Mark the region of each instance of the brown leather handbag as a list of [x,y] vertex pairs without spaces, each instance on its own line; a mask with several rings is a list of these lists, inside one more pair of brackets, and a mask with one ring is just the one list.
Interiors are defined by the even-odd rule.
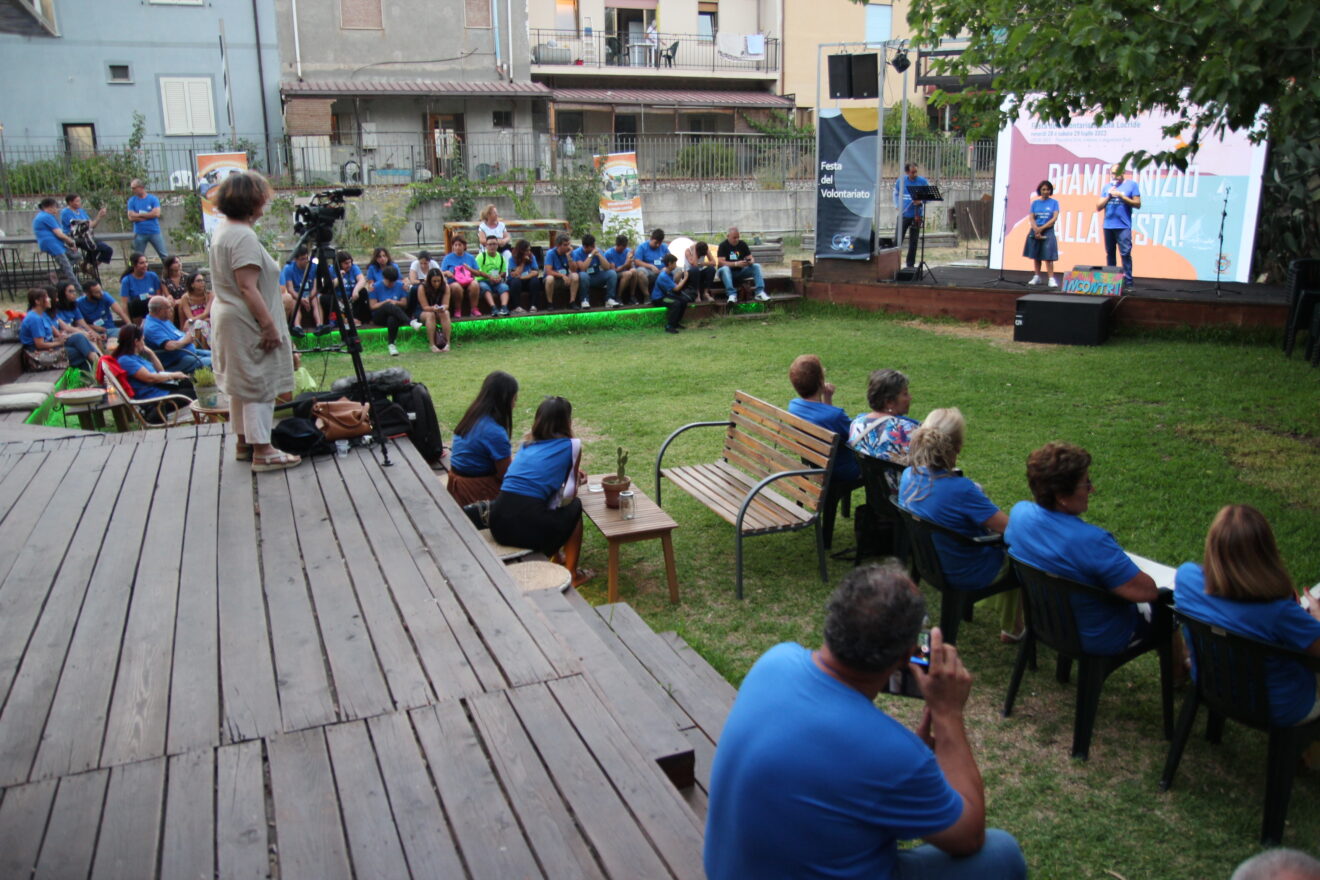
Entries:
[[325,436],[328,441],[333,442],[337,440],[363,436],[371,432],[371,427],[368,405],[346,399],[331,401],[319,401],[312,406],[312,415],[316,426]]

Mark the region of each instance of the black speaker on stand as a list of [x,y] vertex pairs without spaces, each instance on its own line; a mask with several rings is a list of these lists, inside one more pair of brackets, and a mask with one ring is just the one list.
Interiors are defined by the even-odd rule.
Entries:
[[844,99],[852,97],[851,55],[831,55],[827,57],[828,65],[829,95],[832,99]]
[[874,53],[853,55],[831,55],[827,57],[828,66],[829,96],[833,99],[876,99],[878,95],[878,56]]

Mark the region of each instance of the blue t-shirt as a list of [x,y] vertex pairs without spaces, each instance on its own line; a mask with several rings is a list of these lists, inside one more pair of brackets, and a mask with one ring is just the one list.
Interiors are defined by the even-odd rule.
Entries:
[[[383,283],[383,267],[373,262],[366,267],[365,272],[368,282],[368,290],[374,290],[376,286]],[[395,263],[391,262],[388,266],[394,266],[397,272],[398,267]]]
[[846,481],[850,482],[860,480],[860,467],[855,457],[846,447],[850,423],[848,415],[842,408],[821,402],[795,398],[788,403],[788,412],[819,426],[835,432],[840,436],[841,448],[836,460],[832,476],[834,482]]
[[115,316],[111,306],[111,298],[103,291],[100,299],[94,299],[86,295],[81,296],[77,301],[77,310],[82,319],[91,325],[100,327],[105,330],[113,329],[115,325]]
[[32,222],[33,232],[41,251],[54,255],[60,255],[66,253],[66,247],[63,241],[57,237],[54,231],[61,228],[58,218],[43,210],[37,213]]
[[346,293],[352,292],[358,280],[363,274],[361,269],[355,264],[351,264],[349,269],[340,271],[337,277],[340,278]]
[[547,268],[553,269],[562,274],[567,274],[571,271],[569,264],[570,254],[559,253],[558,249],[551,249],[545,253],[546,264]]
[[[1051,197],[1046,199],[1034,199],[1031,205],[1030,212],[1038,227],[1043,226],[1059,213],[1060,207],[1058,201]],[[1052,233],[1052,226],[1046,233]]]
[[648,263],[659,269],[663,269],[663,257],[670,252],[663,242],[658,246],[653,246],[649,240],[638,245],[634,254],[635,260],[639,263]]
[[909,179],[905,173],[896,181],[895,190],[896,201],[901,205],[902,217],[909,218],[920,215],[924,215],[924,204],[917,206],[913,204],[913,199],[908,188],[912,186],[929,186],[928,180],[919,175],[914,179]]
[[670,293],[675,289],[677,282],[675,273],[662,270],[656,277],[652,284],[652,290],[651,297],[652,301],[660,301],[666,294]]
[[526,262],[521,265],[515,265],[512,259],[509,262],[511,275],[520,276],[524,273],[531,271],[539,271],[540,267],[539,263],[533,253],[528,250]]
[[407,291],[404,285],[401,281],[397,281],[392,285],[386,284],[383,280],[370,294],[370,300],[377,303],[382,303],[388,300],[407,300]]
[[64,232],[68,235],[72,237],[72,223],[76,221],[87,221],[90,219],[85,210],[81,209],[76,211],[66,206],[60,213],[60,224]]
[[[140,213],[150,212],[160,207],[159,200],[154,195],[148,194],[142,197],[132,196],[127,201],[127,210]],[[134,235],[160,233],[159,219],[150,219],[148,220],[134,221],[133,229]]]
[[138,299],[146,300],[159,293],[161,284],[158,276],[152,271],[147,271],[143,277],[139,279],[131,273],[121,278],[120,294],[127,300]]
[[73,327],[81,317],[75,304],[74,306],[64,309],[53,309],[53,316],[56,321],[65,323]]
[[616,269],[621,268],[628,260],[632,253],[631,249],[626,247],[621,251],[614,246],[603,251],[604,258]]
[[130,354],[116,355],[116,359],[121,367],[128,375],[130,384],[135,399],[148,399],[156,397],[166,396],[170,392],[151,383],[144,382],[134,377],[138,370],[145,368],[149,373],[155,373],[154,364],[144,358]]
[[311,292],[314,283],[307,280],[310,275],[314,280],[315,266],[309,261],[306,267],[301,269],[291,260],[283,267],[279,280],[280,285],[283,289],[289,282],[293,282],[295,290],[301,290],[304,284],[308,284],[307,292]]
[[[1140,573],[1140,569],[1125,553],[1112,534],[1073,515],[1049,510],[1029,501],[1020,501],[1012,508],[1005,538],[1014,557],[1050,574],[1113,591]],[[1133,603],[1115,606],[1089,596],[1079,596],[1072,600],[1083,647],[1089,654],[1110,655],[1122,652],[1130,642],[1141,613]]]
[[[1116,196],[1110,196],[1105,206],[1105,216],[1103,228],[1108,229],[1131,229],[1131,207]],[[1138,184],[1132,180],[1126,180],[1117,186],[1118,190],[1129,198],[1134,198],[1140,196]],[[1108,193],[1112,186],[1112,180],[1104,185],[1102,192]]]
[[464,476],[475,477],[493,475],[497,462],[511,456],[511,445],[508,432],[487,414],[480,418],[467,435],[454,434],[451,450],[451,471]]
[[565,483],[572,465],[571,439],[555,438],[548,440],[525,443],[514,458],[502,482],[502,491],[546,501]]
[[[1000,511],[971,479],[940,470],[933,472],[929,469],[907,467],[902,474],[899,490],[899,503],[913,514],[969,537],[980,537],[991,533],[981,525]],[[979,546],[966,545],[940,533],[931,536],[948,584],[956,589],[973,590],[980,589],[992,583],[1002,567],[1005,551],[1002,544]]]
[[[1205,594],[1204,574],[1200,565],[1188,562],[1178,568],[1175,583],[1175,604],[1178,610],[1209,624],[1220,626],[1235,633],[1303,652],[1320,638],[1320,624],[1291,597],[1259,602],[1240,601]],[[1271,658],[1265,662],[1272,720],[1279,726],[1291,726],[1302,720],[1316,703],[1316,676],[1301,664]],[[1194,652],[1190,652],[1193,665],[1192,673],[1196,675]]]
[[931,750],[911,731],[879,709],[861,693],[824,673],[803,646],[787,642],[769,649],[749,671],[723,729],[712,766],[703,863],[709,880],[773,880],[777,878],[891,878],[897,867],[897,841],[925,837],[951,827],[962,816],[963,800],[945,779]]
[[19,340],[23,347],[30,350],[35,349],[35,340],[40,339],[50,342],[54,341],[53,331],[54,327],[52,320],[47,314],[30,309],[25,315],[21,322],[19,332]]
[[[149,315],[144,321],[142,326],[144,338],[149,348],[156,350],[164,349],[167,342],[176,341],[183,338],[185,334],[170,321],[157,318]],[[190,344],[175,351],[196,351],[194,344]]]
[[588,266],[581,271],[586,274],[590,274],[605,269],[607,263],[602,259],[600,250],[593,248],[592,252],[588,255],[584,248],[580,246],[571,252],[570,258],[575,261],[588,261]]
[[475,258],[472,254],[465,252],[461,257],[453,252],[447,254],[441,264],[442,271],[447,272],[453,272],[458,265],[465,265],[475,274],[479,268]]

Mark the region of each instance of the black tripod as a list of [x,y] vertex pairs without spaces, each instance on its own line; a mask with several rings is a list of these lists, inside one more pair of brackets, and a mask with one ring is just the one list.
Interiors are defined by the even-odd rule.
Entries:
[[[343,216],[343,196],[356,194],[346,190],[332,190],[314,196],[312,207],[298,209],[295,231],[303,233],[293,252],[309,240],[315,245],[316,281],[318,291],[329,291],[339,317],[340,344],[296,349],[299,354],[347,352],[352,360],[356,381],[348,396],[368,405],[374,443],[382,450],[382,467],[392,466],[384,436],[381,431],[375,401],[371,394],[361,354],[362,345],[353,315],[351,296],[336,260],[337,250],[333,243],[333,221]],[[290,330],[311,285],[312,273],[305,273],[289,320]],[[316,201],[326,196],[330,204],[318,205]]]

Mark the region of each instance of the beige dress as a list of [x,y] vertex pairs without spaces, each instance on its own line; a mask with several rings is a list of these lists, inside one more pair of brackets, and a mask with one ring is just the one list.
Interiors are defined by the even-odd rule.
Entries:
[[[222,220],[215,231],[210,249],[210,260],[215,298],[212,310],[212,359],[218,387],[227,394],[245,401],[258,402],[274,401],[278,394],[294,391],[292,347],[285,322],[279,283],[280,267],[261,244],[254,231],[246,224]],[[269,352],[260,348],[261,329],[238,288],[234,270],[249,266],[259,266],[258,288],[264,304],[279,328],[282,344]]]

